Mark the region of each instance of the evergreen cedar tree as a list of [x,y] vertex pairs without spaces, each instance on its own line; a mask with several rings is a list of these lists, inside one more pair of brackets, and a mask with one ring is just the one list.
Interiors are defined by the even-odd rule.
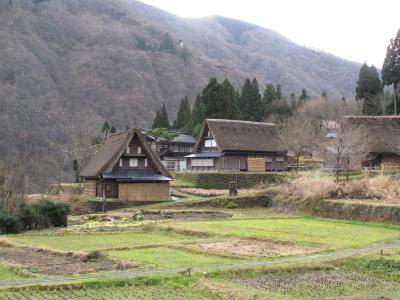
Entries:
[[262,107],[261,95],[260,95],[258,82],[255,77],[250,83],[250,79],[246,79],[246,80],[242,89],[241,95],[239,101],[239,105],[241,109],[243,119],[249,121],[262,121],[263,117],[263,109],[256,109]]
[[160,113],[160,111],[157,111],[153,124],[152,129],[159,128],[161,128],[170,129],[170,125],[168,117],[168,114],[166,108],[164,103]]
[[[221,84],[216,78],[211,78],[200,95],[197,95],[192,111],[190,109],[190,103],[187,96],[181,99],[180,105],[176,119],[173,124],[173,129],[189,132],[195,136],[199,134],[202,122],[207,118],[258,121],[263,121],[270,117],[274,117],[278,122],[282,121],[306,101],[309,97],[305,89],[302,90],[301,95],[297,101],[295,94],[291,94],[289,99],[283,96],[283,92],[280,85],[267,84],[264,91],[263,96],[261,96],[258,82],[255,78],[252,80],[246,78],[240,94],[226,78]],[[167,111],[164,104],[161,111],[157,111],[153,124],[152,129],[161,128],[170,129],[169,121]]]
[[372,65],[370,68],[365,62],[360,69],[359,77],[356,88],[356,100],[360,100],[363,101],[362,112],[365,115],[383,115],[381,97],[383,90],[382,85],[377,69]]
[[391,40],[387,48],[387,51],[381,73],[382,77],[382,81],[385,86],[393,85],[394,91],[394,114],[398,115],[398,96],[397,92],[400,81],[400,29],[399,29],[395,38]]
[[173,127],[177,129],[181,129],[185,128],[188,124],[190,120],[191,116],[191,113],[189,101],[187,97],[187,96],[182,99],[181,100],[180,106],[177,114],[177,118],[175,122]]
[[228,99],[224,94],[224,89],[222,85],[218,83],[217,78],[211,78],[209,82],[205,88],[202,93],[202,98],[204,102],[205,106],[205,114],[206,118],[210,118],[221,119],[225,118],[227,108],[229,104]]
[[306,102],[309,98],[309,97],[305,89],[303,88],[301,92],[301,94],[299,98],[299,101],[302,103]]

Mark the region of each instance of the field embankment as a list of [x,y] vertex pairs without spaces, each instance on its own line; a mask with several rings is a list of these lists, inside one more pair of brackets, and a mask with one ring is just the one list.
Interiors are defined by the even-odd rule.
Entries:
[[230,182],[237,182],[238,188],[243,189],[251,188],[258,184],[264,184],[281,183],[288,179],[296,178],[298,175],[294,173],[286,172],[276,173],[278,172],[268,173],[232,172],[227,173],[217,172],[219,173],[206,172],[204,173],[177,173],[175,177],[176,181],[175,185],[188,186],[206,189],[228,189]]

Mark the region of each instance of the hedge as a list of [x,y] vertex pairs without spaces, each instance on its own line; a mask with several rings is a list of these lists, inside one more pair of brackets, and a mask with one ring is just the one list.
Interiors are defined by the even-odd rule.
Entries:
[[18,218],[18,217],[1,212],[0,213],[0,234],[9,233],[17,233],[21,232],[21,224]]
[[67,227],[67,217],[69,213],[69,205],[64,203],[56,203],[46,200],[41,200],[41,201],[28,205],[22,207],[19,213],[19,218],[23,228],[27,229],[48,228],[53,226],[56,227]]
[[260,195],[250,195],[234,197],[224,197],[214,198],[202,201],[194,202],[183,202],[181,206],[190,207],[202,207],[225,208],[231,209],[238,208],[246,208],[269,207],[271,204],[272,200],[270,196],[266,195],[258,194]]
[[283,172],[269,173],[256,173],[240,172],[222,173],[218,172],[198,173],[191,173],[187,172],[185,173],[177,173],[175,178],[180,181],[191,182],[194,187],[208,189],[228,189],[229,183],[237,180],[239,189],[244,188],[249,188],[253,187],[258,184],[263,183],[279,183],[283,181],[297,176],[296,174],[292,173]]

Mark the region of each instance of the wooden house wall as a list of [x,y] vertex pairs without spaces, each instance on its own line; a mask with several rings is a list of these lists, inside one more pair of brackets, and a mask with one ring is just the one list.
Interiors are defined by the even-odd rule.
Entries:
[[395,154],[388,153],[384,153],[383,155],[382,153],[382,159],[381,166],[384,167],[400,167],[400,156]]
[[[236,155],[225,155],[221,157],[213,159],[215,162],[214,167],[204,167],[204,168],[192,166],[192,159],[187,159],[187,169],[194,171],[245,171],[254,172],[277,171],[283,171],[288,169],[287,157],[275,153],[267,156],[258,156]],[[282,157],[285,159],[282,161],[277,161],[277,157]]]
[[123,201],[150,201],[165,200],[169,199],[169,194],[170,186],[169,182],[167,183],[119,183],[118,188],[119,199]]
[[262,172],[266,171],[266,162],[264,157],[260,158],[261,157],[248,157],[248,171],[251,172]]
[[96,196],[96,180],[89,180],[84,178],[83,181],[84,187],[83,191],[83,195],[90,196]]
[[236,171],[247,170],[247,158],[248,157],[244,156],[226,155],[216,159],[216,161],[215,166],[216,170],[225,171]]

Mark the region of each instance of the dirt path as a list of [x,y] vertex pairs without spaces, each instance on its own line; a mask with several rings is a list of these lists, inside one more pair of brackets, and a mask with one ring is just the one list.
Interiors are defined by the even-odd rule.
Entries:
[[[250,267],[263,266],[273,266],[285,263],[300,261],[327,260],[337,258],[343,258],[355,255],[396,249],[400,249],[400,241],[388,244],[376,244],[363,248],[347,250],[343,250],[331,253],[316,254],[278,259],[271,261],[263,260],[248,262],[242,262],[235,264],[224,265],[205,267],[190,267],[191,272],[195,272],[221,270],[225,270]],[[94,280],[107,279],[124,279],[138,277],[149,276],[161,274],[176,274],[188,271],[188,268],[180,268],[176,269],[171,269],[147,271],[120,271],[109,273],[78,276],[47,277],[39,278],[24,279],[12,281],[0,281],[0,290],[26,286],[45,285],[52,285],[72,283]]]

